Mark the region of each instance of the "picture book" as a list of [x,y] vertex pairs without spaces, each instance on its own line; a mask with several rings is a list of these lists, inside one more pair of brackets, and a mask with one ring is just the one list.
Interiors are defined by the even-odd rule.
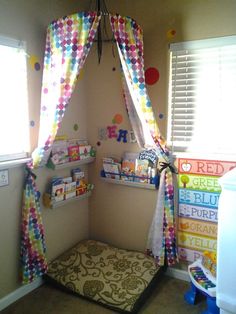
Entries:
[[55,164],[60,164],[68,162],[68,148],[67,141],[65,140],[57,140],[56,142],[55,140],[52,146],[52,155],[51,159],[54,165]]
[[58,202],[59,201],[63,201],[64,199],[64,191],[65,185],[63,184],[56,184],[52,186],[52,190],[51,195],[52,201]]
[[132,181],[134,180],[135,168],[135,161],[133,160],[124,160],[122,161],[121,170],[121,180],[128,181]]
[[110,162],[103,162],[103,167],[105,174],[106,177],[109,178],[115,179],[119,180],[120,178],[120,163]]
[[155,149],[145,149],[147,150],[143,150],[139,155],[139,158],[137,159],[145,160],[149,160],[147,161],[151,162],[152,166],[156,167],[158,159],[157,153]]
[[68,199],[76,196],[76,182],[69,182],[65,184],[65,199]]
[[68,151],[69,161],[72,162],[70,161],[75,161],[80,159],[79,152],[79,146],[77,145],[73,145],[75,146],[70,146],[68,147]]
[[84,159],[90,156],[91,146],[92,145],[79,145],[79,151],[80,159]]
[[148,160],[144,160],[136,159],[135,164],[135,179],[134,181],[142,183],[149,183],[148,170],[149,164]]

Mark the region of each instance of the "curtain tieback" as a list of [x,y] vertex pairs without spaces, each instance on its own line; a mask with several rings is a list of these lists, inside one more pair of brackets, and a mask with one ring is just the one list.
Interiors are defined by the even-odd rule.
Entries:
[[37,177],[32,171],[29,167],[28,167],[26,167],[26,179],[28,179],[31,175],[35,180]]
[[160,164],[160,172],[161,172],[168,167],[169,167],[169,168],[171,172],[176,174],[178,173],[174,166],[171,165],[171,163],[164,162],[160,162],[159,166]]

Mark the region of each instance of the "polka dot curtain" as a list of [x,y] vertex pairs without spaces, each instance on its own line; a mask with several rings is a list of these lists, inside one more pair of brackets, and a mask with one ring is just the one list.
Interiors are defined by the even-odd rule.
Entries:
[[134,132],[141,147],[147,147],[151,146],[156,148],[159,157],[163,162],[164,167],[161,176],[161,184],[158,195],[158,201],[153,221],[150,229],[148,243],[148,252],[155,257],[159,265],[163,265],[166,257],[168,265],[173,265],[177,260],[176,240],[174,214],[174,189],[172,169],[170,165],[171,161],[171,157],[165,141],[162,137],[155,119],[151,103],[147,91],[145,83],[144,61],[143,48],[143,35],[141,27],[132,19],[128,17],[122,17],[117,14],[110,16],[110,21],[113,33],[116,40],[125,80],[123,78],[123,89],[127,108]]
[[39,193],[36,186],[35,181],[36,177],[31,171],[27,170],[27,177],[26,177],[23,195],[23,208],[22,212],[21,235],[21,264],[22,266],[21,271],[21,275],[22,283],[26,284],[32,282],[36,278],[42,275],[46,272],[48,267],[47,262],[45,256],[45,246],[44,231],[41,214],[39,199]]
[[32,153],[32,161],[28,164],[27,175],[23,194],[21,250],[22,282],[27,283],[31,282],[39,276],[43,275],[47,270],[47,263],[45,255],[45,250],[44,233],[38,193],[35,182],[35,176],[29,169],[45,165],[49,156],[51,147],[61,123],[66,109],[68,105],[78,77],[83,65],[92,45],[96,33],[100,18],[95,12],[83,12],[67,16],[52,22],[49,26],[47,32],[43,76],[41,99],[41,107],[40,126],[38,148]]
[[32,168],[44,165],[47,161],[50,153],[50,149],[62,121],[66,109],[68,105],[78,77],[92,45],[100,19],[95,12],[81,12],[58,19],[50,24],[47,31],[45,55],[44,62],[43,79],[41,97],[41,105],[40,128],[39,134],[38,147],[32,154]]

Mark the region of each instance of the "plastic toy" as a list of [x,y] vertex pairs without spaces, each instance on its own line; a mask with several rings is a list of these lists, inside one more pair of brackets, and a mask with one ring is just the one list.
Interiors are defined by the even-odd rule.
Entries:
[[200,259],[196,261],[192,264],[188,266],[188,271],[191,281],[191,289],[185,293],[184,297],[187,303],[191,304],[195,304],[196,297],[198,294],[202,294],[206,296],[207,302],[207,309],[201,314],[220,314],[219,309],[216,304],[216,279],[213,275],[213,270],[217,268],[213,265],[216,265],[216,256],[214,253],[204,252],[202,260]]

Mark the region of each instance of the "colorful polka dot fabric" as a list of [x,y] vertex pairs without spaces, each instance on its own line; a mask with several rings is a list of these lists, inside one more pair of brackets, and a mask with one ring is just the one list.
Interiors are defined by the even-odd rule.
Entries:
[[42,221],[39,199],[39,193],[36,187],[34,174],[30,171],[28,171],[23,194],[23,209],[22,213],[21,234],[21,262],[22,268],[21,275],[22,283],[26,284],[32,282],[36,278],[44,274],[47,270],[47,262],[45,256],[45,246],[44,231]]
[[[28,164],[28,168],[30,169],[45,165],[50,153],[50,149],[59,128],[73,91],[81,69],[89,52],[95,36],[100,18],[96,13],[90,12],[85,13],[83,12],[67,16],[52,22],[49,26],[47,31],[41,100],[41,106],[40,127],[38,147],[32,154],[32,161]],[[38,193],[36,188],[34,176],[31,172],[29,172],[24,191],[24,198],[22,212],[22,230],[21,253],[22,275],[22,282],[27,283],[31,282],[36,278],[44,274],[47,269],[47,264],[45,254],[45,249],[44,234]]]
[[[138,142],[141,147],[146,147],[150,145],[155,145],[159,158],[170,164],[170,154],[165,141],[162,137],[158,127],[147,91],[145,83],[144,61],[143,48],[143,33],[141,28],[134,20],[129,17],[122,17],[118,14],[110,16],[110,21],[112,29],[117,45],[119,54],[121,61],[123,73],[125,80],[123,79],[123,87],[124,96],[130,120]],[[157,197],[163,199],[163,203],[159,202],[164,209],[164,214],[157,215],[157,219],[163,219],[163,228],[158,230],[158,235],[150,230],[149,238],[152,240],[148,243],[154,243],[153,238],[157,238],[160,244],[158,248],[148,247],[149,251],[156,259],[159,264],[163,266],[165,257],[167,258],[168,265],[174,264],[178,258],[177,256],[175,232],[174,209],[174,189],[172,172],[170,167],[165,167],[164,172],[165,180],[163,181],[165,185],[164,190],[164,194]],[[160,209],[157,205],[157,213]],[[159,241],[160,238],[164,240]],[[150,130],[147,132],[144,130]]]
[[66,109],[68,105],[76,83],[82,68],[92,45],[100,19],[96,12],[81,12],[61,18],[52,22],[48,27],[46,39],[46,45],[44,61],[43,78],[41,98],[41,106],[40,127],[38,147],[32,154],[32,168],[45,165],[49,156],[51,146],[59,129]]

